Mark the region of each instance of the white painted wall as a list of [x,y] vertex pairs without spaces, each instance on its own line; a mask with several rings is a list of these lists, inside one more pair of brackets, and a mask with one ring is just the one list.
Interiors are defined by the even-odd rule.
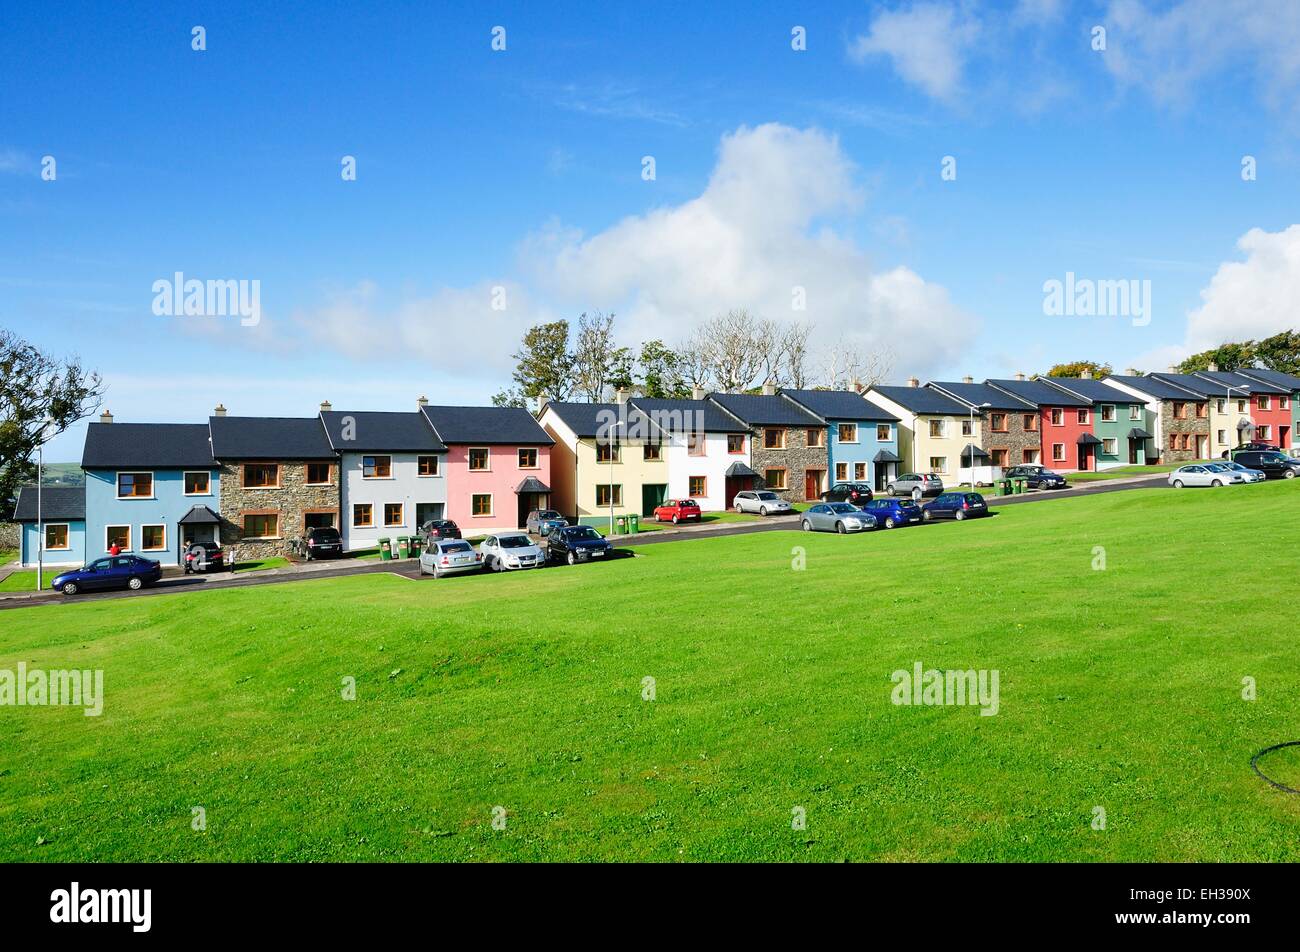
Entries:
[[[422,477],[418,475],[418,456],[431,454],[406,453],[344,453],[341,462],[342,483],[341,530],[346,550],[373,548],[378,545],[378,538],[412,534],[419,528],[416,523],[418,503],[441,503],[445,507],[447,499],[446,454],[433,454],[439,458],[438,476]],[[392,477],[384,479],[368,479],[363,477],[363,457],[369,455],[389,455],[392,459]],[[368,528],[353,528],[353,505],[360,503],[371,503],[373,507],[375,526]],[[385,503],[403,503],[403,526],[384,526],[384,507]]]
[[[727,435],[720,433],[705,433],[705,452],[703,456],[690,456],[685,436],[675,436],[666,448],[668,468],[668,498],[694,498],[704,511],[722,511],[725,507],[725,473],[731,464],[738,461],[750,466],[749,446],[751,437],[746,436],[746,454],[729,454],[727,448]],[[691,476],[706,476],[707,494],[692,496],[689,491],[689,480]]]

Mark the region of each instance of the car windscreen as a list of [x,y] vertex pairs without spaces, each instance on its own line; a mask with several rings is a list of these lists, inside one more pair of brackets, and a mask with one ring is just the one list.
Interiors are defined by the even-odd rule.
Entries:
[[521,535],[499,536],[499,545],[503,548],[520,548],[532,545],[531,541],[527,536]]
[[546,510],[538,512],[538,519],[545,519],[549,520],[562,518],[558,512],[553,510]]
[[582,526],[578,527],[572,527],[564,532],[565,539],[576,541],[595,539],[600,538],[599,534],[593,529],[587,526]]
[[443,552],[461,552],[472,551],[472,546],[467,542],[459,540],[451,542],[442,543],[440,547]]
[[761,492],[757,494],[757,499],[768,500],[776,500],[779,498],[774,492]]
[[829,506],[830,510],[835,513],[849,513],[859,511],[857,508],[847,503],[834,503]]
[[692,499],[684,499],[679,502],[679,507],[693,507],[698,504]]
[[340,541],[341,537],[337,529],[331,528],[319,528],[312,531],[312,536],[317,542],[332,543]]

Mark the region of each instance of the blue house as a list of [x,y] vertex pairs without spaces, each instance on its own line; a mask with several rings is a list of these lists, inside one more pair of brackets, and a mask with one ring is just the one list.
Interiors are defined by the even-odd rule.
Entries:
[[197,541],[219,541],[219,466],[213,458],[207,424],[115,424],[108,413],[89,426],[81,463],[86,475],[85,500],[85,560],[92,560],[105,554],[115,542],[122,551],[156,560],[165,565],[179,564],[185,546]]
[[898,417],[854,391],[827,390],[783,389],[782,394],[803,408],[827,421],[829,433],[829,464],[832,484],[840,482],[867,482],[876,490],[883,490],[888,481],[897,475],[900,459],[898,441]]
[[[20,562],[26,566],[36,566],[39,557],[46,566],[83,565],[85,561],[85,495],[83,487],[44,487],[39,495],[35,486],[20,488],[15,507],[14,522],[20,524]],[[45,539],[43,555],[39,550],[42,532]]]

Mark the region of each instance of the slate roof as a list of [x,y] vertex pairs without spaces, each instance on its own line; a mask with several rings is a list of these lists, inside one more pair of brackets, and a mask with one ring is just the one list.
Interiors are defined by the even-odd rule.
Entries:
[[432,426],[436,437],[444,444],[464,444],[485,445],[503,444],[526,445],[551,445],[555,442],[536,421],[530,412],[522,408],[495,407],[424,406],[421,411]]
[[990,409],[1020,411],[1037,409],[1036,405],[1004,392],[986,383],[942,382],[929,382],[927,386],[936,388],[966,404],[978,408],[985,402],[990,403]]
[[815,414],[825,419],[860,421],[876,421],[897,422],[899,418],[853,390],[784,389],[780,392]]
[[203,424],[138,423],[92,423],[88,425],[81,464],[83,468],[112,468],[135,467],[158,468],[185,467],[206,468],[215,465],[210,446],[208,427]]
[[708,398],[747,426],[789,426],[820,427],[826,425],[826,421],[788,398],[780,395],[712,393]]
[[1193,395],[1185,389],[1162,380],[1155,376],[1112,375],[1104,379],[1117,381],[1127,385],[1152,398],[1163,400],[1184,400]]
[[1253,394],[1280,395],[1289,395],[1293,389],[1288,385],[1266,380],[1254,378],[1235,372],[1217,372],[1207,371],[1197,373],[1195,376],[1233,387],[1232,395],[1237,396],[1242,394],[1240,387],[1244,386],[1249,388],[1248,392]]
[[[338,452],[443,452],[447,449],[434,435],[433,430],[420,412],[327,411],[320,414],[327,437],[333,449]],[[352,422],[350,429],[351,440],[345,438],[345,422],[349,418]]]
[[1300,377],[1282,372],[1259,368],[1247,368],[1237,372],[1243,376],[1273,384],[1277,386],[1289,388],[1292,392],[1300,391]]
[[[707,399],[703,400],[681,399],[654,399],[637,397],[630,400],[630,404],[643,412],[658,425],[663,426],[667,422],[669,428],[680,428],[673,426],[674,418],[668,415],[676,413],[684,415],[676,418],[679,422],[688,419],[685,414],[701,413],[701,418],[690,417],[691,420],[701,420],[703,432],[728,433],[744,433],[748,431],[742,420],[723,409],[719,404]],[[761,399],[784,399],[777,397],[766,397]],[[820,425],[822,421],[815,421],[815,425]],[[724,395],[729,399],[733,395]]]
[[[605,429],[619,414],[619,405],[615,403],[597,403],[552,401],[547,403],[543,413],[551,411],[580,438],[606,437]],[[639,421],[648,433],[654,426],[645,422],[648,418],[629,403],[623,417],[628,421],[629,426],[636,426]],[[614,414],[612,418],[605,414]]]
[[[73,521],[85,519],[85,487],[47,487],[43,488],[40,495],[41,521],[48,523],[52,521]],[[20,488],[15,506],[13,522],[36,522],[38,498],[36,486],[25,486]]]
[[1090,407],[1090,401],[1066,394],[1046,384],[1036,380],[991,379],[986,382],[1036,406]]
[[209,419],[214,457],[220,460],[323,460],[336,458],[319,417],[302,418],[214,416]]
[[[1200,376],[1191,374],[1165,373],[1161,372],[1150,374],[1154,378],[1183,389],[1203,399],[1209,397],[1223,397],[1228,395],[1226,388],[1222,382],[1204,378]],[[1246,381],[1230,381],[1228,382],[1240,386]],[[1238,395],[1243,391],[1237,390]]]
[[969,413],[968,406],[932,388],[926,387],[894,386],[873,386],[869,392],[876,392],[914,413],[938,415],[964,415]]
[[1079,397],[1098,403],[1134,404],[1144,402],[1139,398],[1097,379],[1046,377],[1038,378],[1051,385],[1062,388]]

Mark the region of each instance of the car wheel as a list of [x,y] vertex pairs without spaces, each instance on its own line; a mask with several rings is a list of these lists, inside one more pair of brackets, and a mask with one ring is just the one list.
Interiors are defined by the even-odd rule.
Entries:
[[73,596],[77,594],[79,590],[77,584],[74,582],[68,582],[63,585],[62,590],[63,594],[67,596]]
[[801,522],[801,527],[804,532],[808,532],[812,531],[812,526],[810,522],[806,519]]
[[1172,482],[1173,487],[1179,489],[1184,488],[1184,484],[1182,480],[1177,479]]
[[923,511],[923,518],[922,516],[924,522],[929,522],[933,521],[933,513],[927,509]]
[[1296,475],[1295,471],[1289,468],[1284,473],[1284,479],[1294,479]]
[[896,527],[896,522],[892,516],[885,519],[885,527],[891,529]]
[[135,591],[140,590],[143,586],[143,580],[137,577],[131,577],[128,581],[128,589]]
[[845,534],[846,530],[842,522],[837,522],[835,527],[838,534]]
[[738,514],[743,514],[744,511],[742,505],[737,502],[734,506],[734,511]]
[[677,525],[679,522],[679,516],[675,514],[672,518],[672,524]]
[[961,510],[957,510],[955,513],[955,518],[957,521],[961,521],[965,519],[965,512]]
[[493,572],[500,572],[504,570],[504,566],[501,560],[497,558],[492,558],[490,561],[490,566]]
[[1221,487],[1223,485],[1222,481],[1218,479],[1213,479],[1210,485],[1215,488]]
[[765,506],[760,508],[759,513],[760,515],[765,517],[768,515],[768,511]]
[[566,558],[567,564],[571,565],[575,565],[577,560],[575,554],[571,551],[567,553]]

